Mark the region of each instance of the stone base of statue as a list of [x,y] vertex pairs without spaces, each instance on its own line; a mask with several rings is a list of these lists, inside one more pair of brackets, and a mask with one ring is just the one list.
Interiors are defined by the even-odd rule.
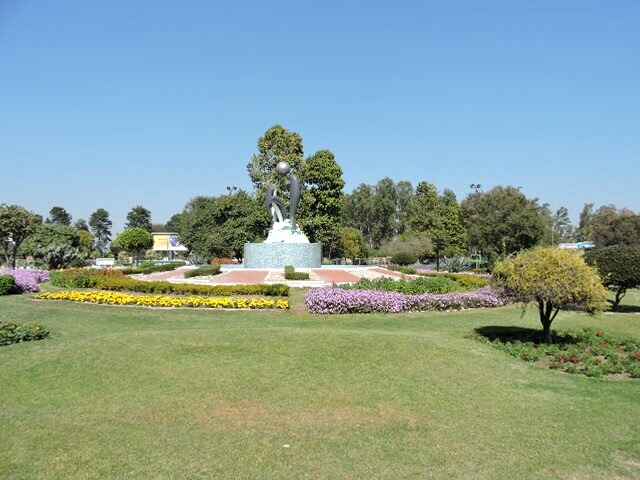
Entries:
[[322,258],[322,249],[320,243],[310,243],[307,237],[297,226],[293,227],[289,219],[274,223],[264,243],[247,243],[244,247],[244,256],[243,263],[245,268],[282,268],[289,265],[299,268],[320,268]]

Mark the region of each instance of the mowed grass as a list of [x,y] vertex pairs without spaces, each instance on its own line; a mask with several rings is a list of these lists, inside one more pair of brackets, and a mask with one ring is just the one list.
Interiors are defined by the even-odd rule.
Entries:
[[[151,309],[33,301],[27,296],[0,297],[0,320],[39,321],[52,329],[51,339],[0,348],[0,479],[204,479],[215,478],[304,479],[381,478],[460,479],[640,479],[640,382],[599,380],[536,368],[468,337],[477,326],[503,325],[538,326],[533,309],[523,316],[519,308],[442,313],[316,317],[303,313],[300,292],[295,292],[291,312],[229,312]],[[577,313],[562,313],[555,322],[558,329],[597,327],[609,332],[640,337],[640,314],[608,314],[593,318]],[[635,292],[626,301],[639,299]]]

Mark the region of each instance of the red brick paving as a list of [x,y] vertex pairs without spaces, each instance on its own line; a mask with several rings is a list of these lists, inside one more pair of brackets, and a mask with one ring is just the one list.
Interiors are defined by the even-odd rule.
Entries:
[[325,281],[334,283],[357,282],[360,280],[360,277],[351,273],[341,270],[316,269],[312,271],[318,278]]
[[184,278],[185,269],[177,269],[172,271],[160,272],[152,273],[144,276],[143,279],[146,280],[157,280],[180,279]]
[[221,274],[215,277],[213,281],[216,283],[239,284],[260,284],[264,282],[268,275],[269,271],[260,271],[251,270],[247,271],[232,271]]

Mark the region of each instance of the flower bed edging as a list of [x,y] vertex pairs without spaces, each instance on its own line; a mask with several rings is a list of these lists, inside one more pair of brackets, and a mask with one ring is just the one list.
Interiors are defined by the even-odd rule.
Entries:
[[53,300],[112,305],[130,305],[152,307],[179,308],[209,308],[232,309],[288,309],[288,300],[226,297],[173,296],[161,295],[136,295],[104,291],[58,291],[41,293],[35,297],[41,300]]

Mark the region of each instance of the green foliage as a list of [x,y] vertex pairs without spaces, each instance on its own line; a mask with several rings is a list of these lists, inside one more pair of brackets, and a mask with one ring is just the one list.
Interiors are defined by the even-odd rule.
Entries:
[[365,258],[367,255],[367,250],[362,233],[357,229],[350,227],[343,227],[340,232],[340,249],[344,257],[354,260],[358,258]]
[[106,248],[111,239],[111,231],[112,223],[109,218],[109,214],[104,208],[100,208],[91,214],[89,221],[89,225],[92,233],[95,237],[96,247],[102,254],[106,253]]
[[467,257],[459,256],[453,257],[445,257],[442,261],[442,267],[449,272],[456,273],[471,270],[473,267],[473,263],[471,259]]
[[627,290],[640,287],[640,247],[635,247],[620,245],[608,247],[598,248],[586,252],[585,259],[588,264],[595,266],[598,270],[603,280],[604,285],[615,293],[614,299],[611,303],[614,310],[617,310],[621,301],[626,294]]
[[17,289],[14,277],[9,275],[0,275],[0,296],[7,295],[14,293],[18,290]]
[[410,253],[422,261],[432,257],[435,253],[430,236],[425,232],[409,231],[385,243],[380,247],[379,252],[382,256],[393,256],[396,254],[405,252]]
[[444,277],[456,282],[465,290],[475,290],[489,286],[490,284],[488,277],[471,274],[461,273],[444,273],[436,272],[418,271],[417,274],[421,276],[432,277]]
[[23,342],[39,340],[43,339],[49,336],[50,332],[45,327],[38,323],[20,324],[9,322],[0,321],[0,346]]
[[460,285],[454,281],[443,276],[439,277],[427,277],[410,280],[396,280],[388,278],[368,279],[362,279],[354,284],[341,286],[341,288],[347,289],[370,290],[397,292],[406,294],[441,293],[447,293],[461,291]]
[[299,134],[290,131],[279,125],[275,125],[266,131],[264,136],[260,137],[257,144],[258,149],[258,153],[253,155],[247,167],[247,170],[256,190],[261,191],[266,183],[271,182],[279,184],[279,190],[284,192],[284,177],[275,174],[275,167],[279,161],[284,161],[288,162],[291,168],[292,172],[299,175],[303,167],[303,143],[302,138]]
[[149,263],[145,264],[132,268],[128,268],[121,270],[122,273],[127,275],[136,274],[145,274],[156,273],[161,272],[172,271],[180,267],[185,265],[185,262],[177,261],[173,262],[159,264]]
[[619,245],[633,246],[640,247],[640,215],[635,214],[626,210],[618,211],[606,210],[602,212],[599,210],[592,221],[593,240],[597,247],[603,247]]
[[403,266],[416,264],[417,258],[413,253],[407,252],[399,252],[391,257],[391,263]]
[[299,224],[311,242],[322,242],[324,256],[331,258],[338,252],[340,245],[340,229],[339,225],[344,203],[343,193],[344,183],[342,170],[336,161],[333,153],[328,150],[320,150],[307,159],[301,173],[302,180],[305,186],[299,209]]
[[22,244],[36,229],[38,225],[42,223],[42,218],[17,205],[12,205],[0,204],[0,253],[4,255],[6,264],[11,268],[15,268],[18,252]]
[[581,374],[592,377],[599,377],[609,375],[621,375],[640,379],[640,342],[636,339],[616,337],[591,329],[585,329],[577,333],[552,334],[553,343],[539,344],[539,336],[536,332],[523,329],[502,330],[500,333],[481,330],[478,338],[519,359],[568,373]]
[[127,215],[127,220],[126,229],[140,228],[150,232],[152,231],[151,212],[147,209],[140,205],[133,208]]
[[544,239],[547,226],[542,208],[538,203],[537,199],[529,199],[516,187],[496,187],[488,192],[478,192],[470,195],[462,202],[461,207],[462,216],[468,232],[470,246],[487,256],[492,260],[535,246]]
[[410,182],[402,181],[396,184],[391,178],[384,178],[375,185],[360,184],[350,195],[345,196],[345,207],[343,213],[343,223],[347,226],[355,228],[361,231],[369,247],[378,247],[408,230],[408,217],[409,205],[413,196],[413,188]]
[[83,219],[78,219],[75,223],[74,225],[77,230],[85,231],[89,232],[89,226],[85,220]]
[[287,296],[289,291],[288,286],[279,284],[269,285],[214,285],[177,284],[161,281],[148,281],[136,280],[125,276],[121,270],[73,269],[51,273],[51,283],[55,286],[66,288],[91,288],[114,291],[126,291],[144,293],[159,294],[201,295],[214,296],[247,295],[282,296]]
[[309,273],[305,272],[296,272],[294,267],[292,266],[285,266],[284,271],[284,275],[286,280],[309,280]]
[[141,258],[146,250],[153,246],[153,238],[149,230],[138,227],[132,227],[134,228],[129,228],[120,233],[116,239],[117,245],[125,251],[129,253],[137,259]]
[[178,214],[174,214],[165,225],[165,231],[175,233],[177,233],[181,231],[181,221],[182,215],[183,214],[179,213]]
[[[20,251],[23,256],[32,256],[38,265],[50,270],[83,265],[91,252],[82,242],[80,231],[70,226],[59,224],[50,223],[39,225],[34,232],[24,243]],[[90,235],[87,231],[82,233]]]
[[498,263],[493,272],[498,284],[512,293],[521,301],[525,303],[533,302],[537,304],[544,337],[547,342],[551,342],[551,324],[560,310],[580,307],[591,313],[602,311],[606,304],[607,293],[595,269],[587,265],[582,257],[576,252],[549,247],[539,247]]
[[220,265],[214,265],[207,265],[185,272],[184,275],[185,278],[190,278],[200,276],[212,276],[217,275],[221,273],[221,269]]
[[71,216],[63,207],[55,206],[49,212],[49,216],[46,221],[46,223],[49,223],[61,225],[70,226],[72,218]]
[[231,257],[242,258],[245,243],[257,241],[265,236],[270,223],[268,212],[257,200],[243,191],[239,191],[232,194],[215,197],[196,197],[188,203],[180,218],[180,228],[179,236],[181,241],[191,252],[194,256],[204,263],[208,263],[210,259],[220,257]]

